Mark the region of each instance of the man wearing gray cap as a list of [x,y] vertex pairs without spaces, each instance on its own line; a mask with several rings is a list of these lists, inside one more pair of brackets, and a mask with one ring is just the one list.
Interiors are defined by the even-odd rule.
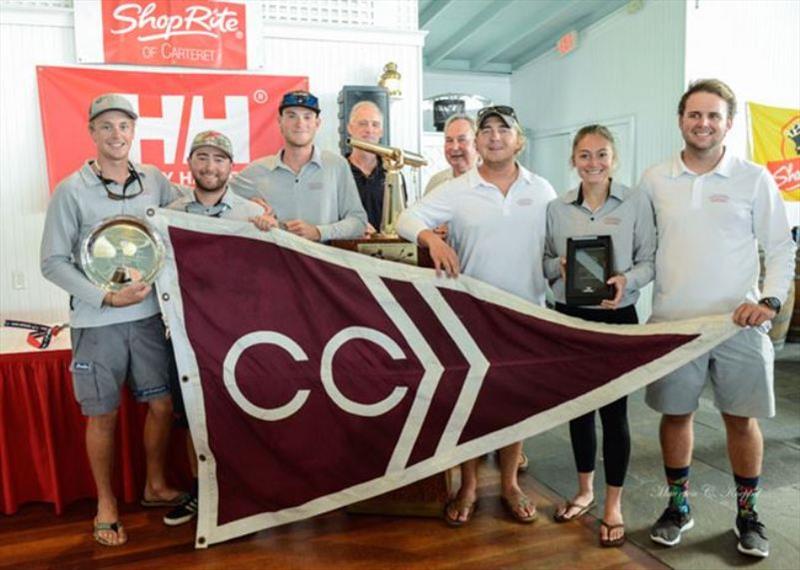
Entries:
[[[437,273],[443,271],[451,278],[462,272],[537,304],[544,305],[547,285],[542,264],[546,227],[546,209],[548,202],[557,196],[547,181],[525,169],[516,159],[525,146],[524,134],[511,107],[493,106],[482,109],[477,115],[477,133],[475,141],[482,163],[465,174],[446,183],[425,196],[400,216],[397,227],[399,236],[428,248]],[[514,443],[500,450],[501,501],[510,517],[519,523],[532,523],[537,515],[535,506],[518,484],[517,471],[523,443]],[[470,520],[477,503],[477,460],[473,459],[461,465],[462,480],[460,489],[445,508],[445,521],[452,526],[461,526]],[[432,229],[445,223],[449,224],[449,246]]]
[[43,276],[70,294],[70,319],[73,355],[71,368],[75,395],[87,420],[86,448],[98,495],[98,507],[93,536],[101,545],[118,546],[127,542],[127,534],[118,519],[117,502],[112,489],[115,432],[122,385],[127,380],[135,399],[149,403],[144,432],[144,445],[147,462],[147,472],[142,504],[149,507],[174,505],[182,500],[182,494],[168,486],[164,476],[165,456],[172,417],[172,404],[169,392],[168,366],[171,358],[157,301],[151,286],[141,282],[134,282],[115,292],[107,292],[93,284],[86,276],[80,262],[80,247],[96,222],[118,215],[144,216],[147,209],[166,205],[175,199],[177,193],[163,175],[152,166],[134,164],[128,158],[134,137],[137,115],[129,101],[119,94],[104,94],[93,100],[89,112],[89,133],[96,147],[97,156],[58,184],[48,207],[41,247],[41,267]]
[[367,215],[362,205],[348,162],[342,157],[330,152],[321,150],[313,142],[320,125],[320,109],[317,97],[306,91],[293,91],[284,94],[279,109],[279,126],[285,144],[278,154],[261,158],[252,163],[230,181],[231,188],[238,194],[246,198],[261,198],[269,204],[285,229],[301,237],[322,242],[337,239],[354,239],[363,236],[367,226]]

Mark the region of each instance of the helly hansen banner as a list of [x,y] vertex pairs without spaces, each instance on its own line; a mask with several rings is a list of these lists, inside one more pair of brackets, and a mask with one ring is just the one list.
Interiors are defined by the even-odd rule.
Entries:
[[322,513],[410,484],[472,458],[549,429],[626,395],[707,351],[737,332],[729,315],[687,321],[638,326],[592,324],[555,313],[469,277],[437,278],[434,271],[372,258],[307,241],[282,230],[260,232],[250,224],[161,210],[152,218],[167,242],[167,262],[156,285],[173,339],[182,388],[199,463],[200,494],[196,546],[201,547]]

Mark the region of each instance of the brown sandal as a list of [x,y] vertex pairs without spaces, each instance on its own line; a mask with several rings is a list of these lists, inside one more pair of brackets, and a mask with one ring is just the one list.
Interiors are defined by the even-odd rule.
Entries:
[[[576,520],[585,514],[596,506],[595,500],[592,500],[588,505],[581,505],[571,501],[567,501],[564,506],[564,510],[560,515],[557,510],[553,515],[553,520],[557,523],[564,523]],[[579,508],[578,512],[571,516],[565,516],[568,511],[573,508]]]
[[[452,527],[458,527],[462,526],[470,521],[474,513],[477,509],[478,503],[477,499],[471,503],[455,498],[451,498],[445,505],[443,514],[445,522]],[[467,516],[465,520],[458,519],[464,505],[467,507]],[[449,513],[450,513],[451,507],[457,507],[457,514],[456,518],[452,518]]]
[[[604,539],[600,536],[599,540],[601,547],[621,547],[626,541],[626,534],[623,533],[623,535],[616,539]],[[616,529],[622,528],[624,532],[624,524],[610,525],[603,520],[601,520],[601,527],[605,527],[607,530],[607,535],[610,536],[611,532]]]
[[[513,502],[505,497],[501,496],[501,503],[510,516],[517,522],[524,524],[529,524],[534,522],[538,517],[538,513],[533,502],[525,494],[521,495]],[[532,514],[526,516],[519,513],[517,509],[530,507],[533,506],[534,510]]]

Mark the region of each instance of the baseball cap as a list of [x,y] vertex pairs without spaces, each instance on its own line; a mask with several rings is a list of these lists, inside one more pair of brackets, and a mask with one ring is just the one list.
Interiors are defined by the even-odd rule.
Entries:
[[477,124],[479,129],[483,127],[485,120],[492,116],[496,116],[500,118],[508,128],[513,128],[518,122],[514,109],[511,106],[497,105],[485,107],[479,110],[477,116]]
[[130,101],[122,95],[114,93],[108,93],[99,96],[92,101],[89,111],[89,122],[104,112],[115,110],[120,111],[126,114],[135,121],[138,117]]
[[232,144],[229,138],[225,135],[217,131],[207,130],[197,134],[192,141],[189,154],[189,158],[194,151],[200,147],[205,146],[213,147],[222,151],[233,161],[233,155]]
[[284,94],[279,109],[279,113],[282,113],[283,109],[289,107],[301,107],[309,109],[313,111],[318,115],[320,114],[319,99],[308,91],[291,91]]

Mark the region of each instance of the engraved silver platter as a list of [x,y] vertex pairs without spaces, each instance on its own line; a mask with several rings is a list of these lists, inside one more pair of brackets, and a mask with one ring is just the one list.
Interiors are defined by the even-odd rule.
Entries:
[[152,283],[163,265],[165,253],[164,243],[157,231],[148,223],[137,217],[121,215],[107,218],[95,225],[81,245],[80,254],[82,267],[87,277],[97,286],[107,291],[117,291],[134,282]]

